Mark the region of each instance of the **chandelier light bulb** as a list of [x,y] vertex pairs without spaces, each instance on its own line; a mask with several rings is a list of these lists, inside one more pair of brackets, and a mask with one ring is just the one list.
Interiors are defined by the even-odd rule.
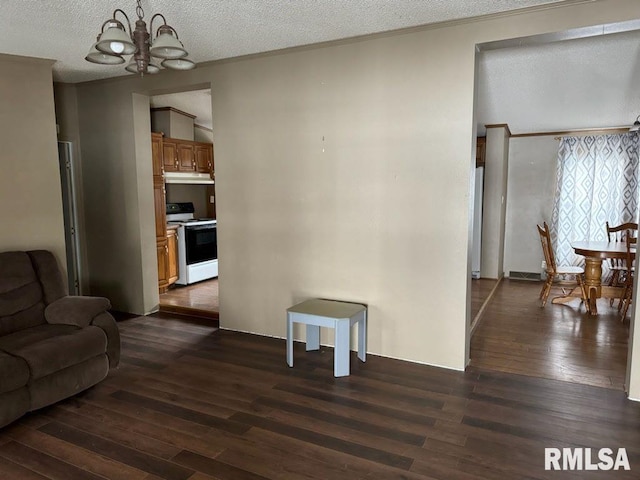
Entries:
[[121,54],[124,50],[124,44],[121,42],[115,42],[115,41],[110,43],[110,48],[113,52],[117,54]]

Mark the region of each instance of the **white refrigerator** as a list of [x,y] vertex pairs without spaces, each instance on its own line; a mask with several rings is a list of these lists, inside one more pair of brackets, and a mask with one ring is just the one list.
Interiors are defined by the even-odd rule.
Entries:
[[475,174],[474,203],[473,231],[472,236],[472,278],[476,279],[480,278],[481,264],[481,249],[482,227],[483,184],[484,167],[477,167]]

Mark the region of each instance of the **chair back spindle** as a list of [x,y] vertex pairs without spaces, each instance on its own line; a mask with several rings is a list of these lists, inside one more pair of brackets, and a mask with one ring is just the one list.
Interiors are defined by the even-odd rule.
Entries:
[[608,241],[622,242],[625,241],[625,237],[628,235],[635,237],[637,237],[638,223],[628,222],[615,226],[611,226],[607,220],[606,226]]
[[548,225],[544,221],[542,229],[538,224],[537,226],[542,246],[543,253],[545,258],[546,268],[547,275],[555,275],[557,270],[555,260],[551,243],[550,231]]

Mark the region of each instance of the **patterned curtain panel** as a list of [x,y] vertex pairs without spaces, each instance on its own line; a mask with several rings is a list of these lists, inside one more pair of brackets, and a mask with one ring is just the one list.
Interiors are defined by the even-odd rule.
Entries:
[[607,241],[605,221],[613,225],[638,220],[639,184],[638,134],[632,133],[575,137],[563,137],[560,142],[557,167],[557,183],[550,229],[553,241],[557,265],[578,265],[583,263],[583,258],[575,254],[571,246],[571,241]]

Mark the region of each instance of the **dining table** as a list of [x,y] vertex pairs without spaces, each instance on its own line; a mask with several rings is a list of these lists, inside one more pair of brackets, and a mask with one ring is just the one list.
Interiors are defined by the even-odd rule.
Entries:
[[584,256],[585,260],[585,289],[587,297],[587,311],[592,315],[597,315],[597,298],[622,298],[624,291],[623,287],[619,286],[606,286],[602,285],[602,261],[608,259],[626,259],[627,255],[626,242],[592,241],[574,241],[571,245],[576,254]]

